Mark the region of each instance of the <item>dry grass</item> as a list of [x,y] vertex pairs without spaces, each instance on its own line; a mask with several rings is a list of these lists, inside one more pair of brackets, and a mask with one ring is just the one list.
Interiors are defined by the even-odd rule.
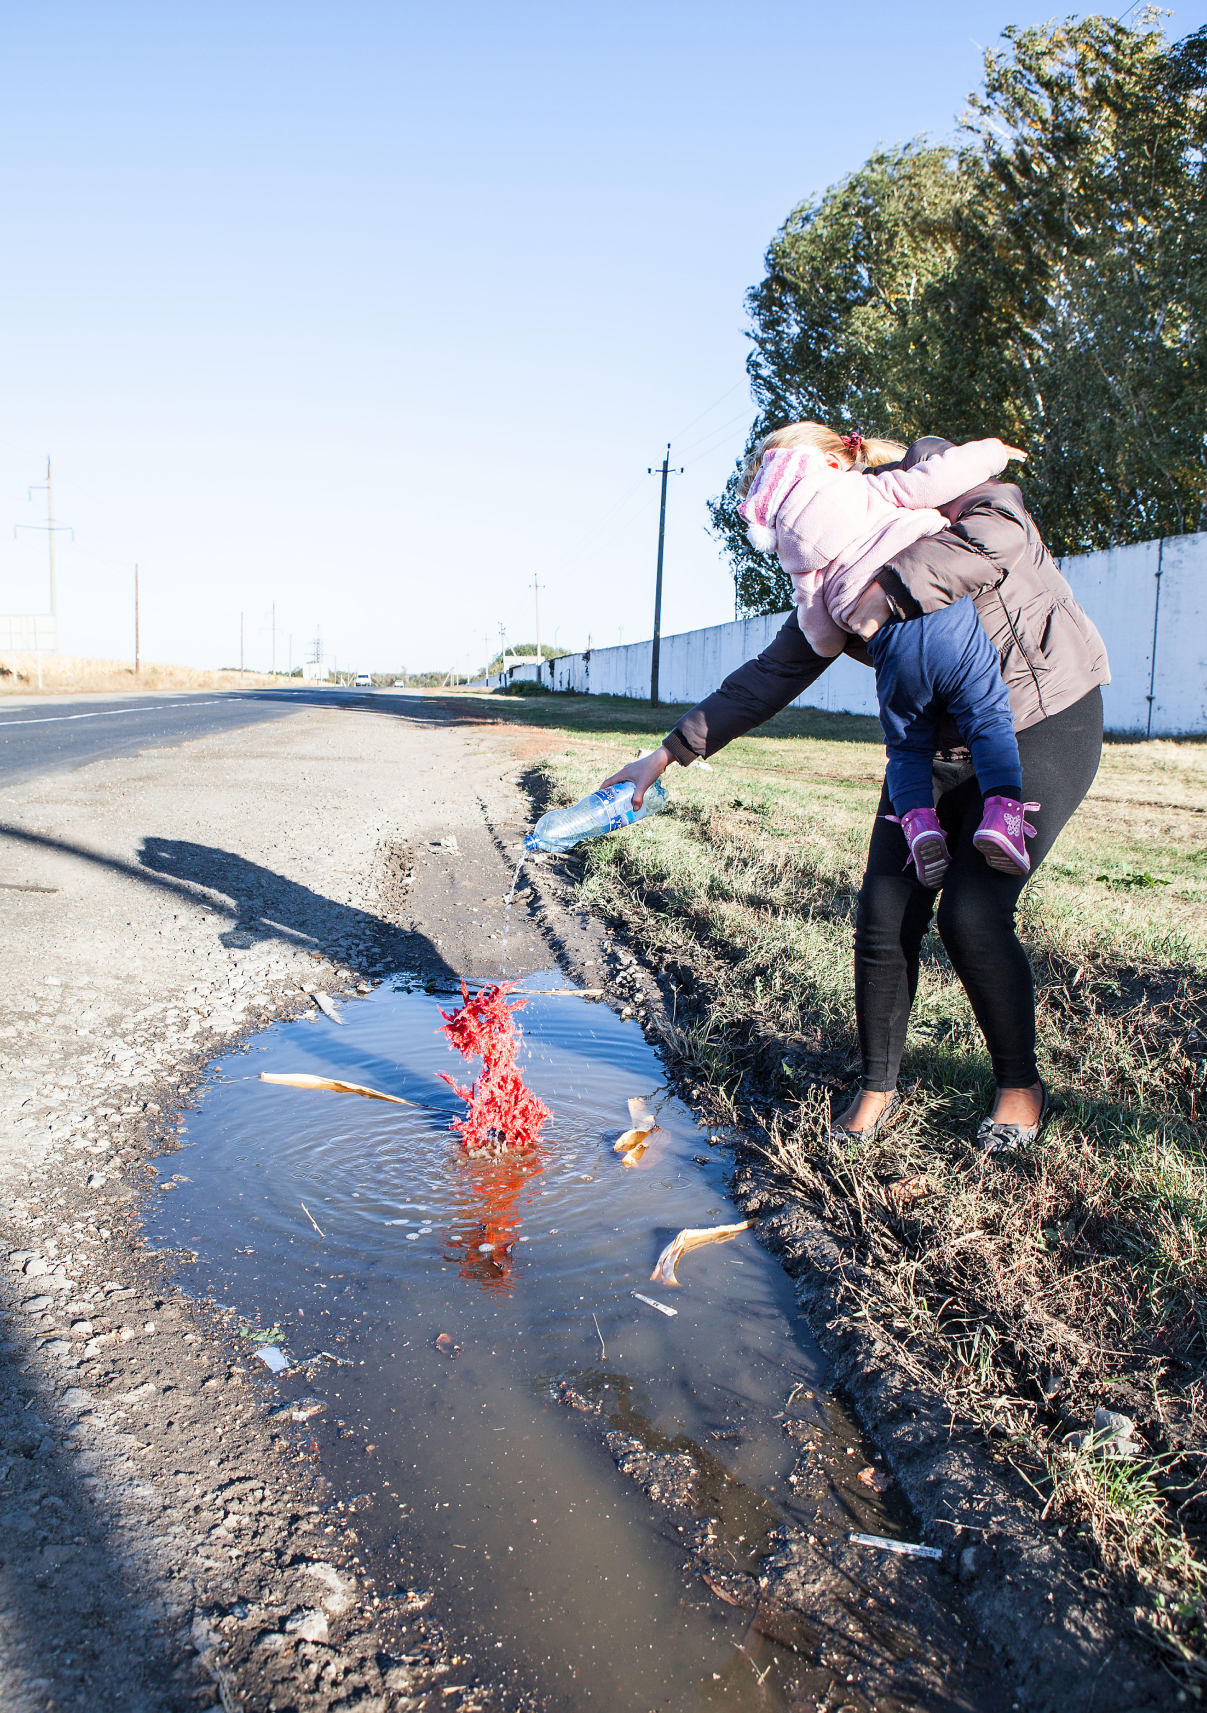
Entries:
[[32,654],[5,655],[0,658],[0,695],[58,695],[76,693],[226,689],[297,686],[301,681],[285,677],[234,670],[211,670],[144,662],[136,676],[133,661],[128,662],[45,653],[41,657],[41,686],[38,680],[38,658]]
[[[782,1185],[821,1215],[867,1265],[862,1313],[897,1347],[902,1362],[1014,1463],[1035,1489],[1037,1507],[1096,1546],[1102,1566],[1193,1686],[1207,1684],[1200,1543],[1207,1523],[1204,1379],[1207,1374],[1207,1171],[1201,1115],[1207,1092],[1207,743],[1109,744],[1092,794],[1025,895],[1020,924],[1036,970],[1041,1069],[1067,1106],[1030,1154],[987,1162],[969,1143],[993,1093],[985,1046],[936,936],[928,939],[903,1076],[912,1091],[899,1120],[874,1144],[836,1153],[827,1123],[857,1073],[851,958],[853,910],[884,761],[872,722],[794,715],[722,752],[710,773],[673,771],[673,810],[620,837],[583,848],[581,890],[660,974],[675,1014],[666,1041],[672,1063],[712,1120],[732,1119],[756,1134]],[[590,727],[566,708],[567,747],[541,764],[549,797],[570,802],[656,733],[640,705],[618,707],[610,729],[598,702]],[[1062,1447],[1064,1434],[1087,1426],[1100,1403],[1133,1416],[1152,1455],[1128,1465]]]

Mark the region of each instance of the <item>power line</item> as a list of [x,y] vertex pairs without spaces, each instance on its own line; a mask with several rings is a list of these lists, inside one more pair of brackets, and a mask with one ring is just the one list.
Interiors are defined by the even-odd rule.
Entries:
[[[683,450],[684,453],[706,445],[706,443],[721,435],[737,423],[747,419],[753,410],[752,406],[705,435]],[[700,452],[696,458],[688,461],[692,463],[699,461],[701,457],[707,456],[709,451],[716,450],[715,446],[709,446],[704,452]]]
[[738,381],[731,386],[709,406],[676,432],[672,437],[672,444],[675,439],[680,439],[687,432],[728,398],[739,387],[743,385],[745,381]]

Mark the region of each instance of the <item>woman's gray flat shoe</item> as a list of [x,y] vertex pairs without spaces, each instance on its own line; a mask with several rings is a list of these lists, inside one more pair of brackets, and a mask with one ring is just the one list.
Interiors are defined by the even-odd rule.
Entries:
[[1041,1083],[1042,1099],[1040,1112],[1035,1126],[1026,1127],[1015,1124],[995,1123],[990,1116],[982,1120],[977,1131],[973,1147],[989,1156],[1011,1152],[1020,1152],[1033,1145],[1050,1118],[1063,1110],[1063,1104]]
[[869,1143],[884,1129],[888,1121],[899,1112],[902,1102],[902,1097],[899,1091],[894,1090],[880,1115],[869,1126],[859,1131],[849,1131],[836,1124],[831,1124],[828,1134],[830,1144],[841,1149],[849,1149]]

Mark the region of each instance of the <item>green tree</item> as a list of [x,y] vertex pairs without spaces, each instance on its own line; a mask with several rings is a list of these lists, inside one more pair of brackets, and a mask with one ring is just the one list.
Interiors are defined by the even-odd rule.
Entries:
[[[535,663],[537,656],[537,644],[533,643],[507,644],[507,659],[509,665],[526,658]],[[541,644],[541,658],[544,662],[564,657],[568,651],[548,644]],[[491,675],[501,671],[503,662],[503,653],[499,650],[487,664],[484,669],[485,675]]]
[[1006,304],[1021,373],[1015,381],[1035,458],[1027,479],[1034,507],[1057,552],[1085,550],[1199,527],[1207,492],[1204,434],[1207,422],[1207,181],[1204,166],[1207,30],[1167,48],[1152,12],[1134,30],[1103,16],[1064,26],[1004,32],[1010,48],[987,56],[985,88],[970,116],[994,190],[992,210],[996,249],[1013,260],[1014,287]]
[[[822,197],[795,207],[767,250],[765,278],[748,293],[754,348],[747,363],[759,411],[749,444],[785,421],[809,418],[872,432],[907,435],[932,431],[927,407],[931,387],[944,394],[944,377],[917,359],[911,335],[926,290],[951,274],[958,261],[959,215],[977,179],[978,163],[948,150],[916,142],[878,154]],[[737,470],[710,509],[716,533],[726,545],[734,567],[739,609],[748,612],[777,611],[791,605],[791,587],[775,558],[752,550],[737,512]]]
[[[793,211],[767,252],[765,278],[749,293],[753,348],[748,365],[759,412],[750,440],[801,415],[904,439],[935,431],[957,440],[995,432],[1028,447],[1027,497],[1056,553],[1068,553],[1207,526],[1207,105],[1207,30],[1169,48],[1149,12],[1132,29],[1108,17],[1004,33],[1006,48],[986,55],[985,82],[965,121],[972,145],[958,153],[917,143],[879,154],[824,196]],[[750,550],[736,510],[736,473],[712,509],[714,528],[733,559],[739,606],[748,612],[781,610],[791,598],[778,564]]]

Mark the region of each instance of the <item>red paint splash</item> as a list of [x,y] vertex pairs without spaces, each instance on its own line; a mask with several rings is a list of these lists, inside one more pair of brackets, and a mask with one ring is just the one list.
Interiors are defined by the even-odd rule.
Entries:
[[516,983],[491,984],[471,998],[463,980],[463,1003],[451,1013],[440,1013],[446,1019],[442,1028],[451,1049],[459,1051],[464,1058],[481,1057],[482,1071],[468,1089],[460,1086],[446,1073],[440,1075],[468,1105],[466,1116],[453,1119],[449,1127],[460,1132],[463,1146],[468,1150],[532,1147],[537,1141],[541,1127],[553,1114],[526,1086],[515,1061],[522,1036],[513,1016],[527,1001],[509,1005],[506,998]]

